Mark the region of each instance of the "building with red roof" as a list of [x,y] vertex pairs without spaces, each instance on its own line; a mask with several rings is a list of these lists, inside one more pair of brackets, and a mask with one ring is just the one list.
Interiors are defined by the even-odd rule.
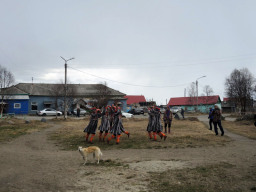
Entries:
[[141,102],[146,102],[146,100],[144,96],[142,95],[127,95],[123,97],[127,99],[127,105],[138,104]]
[[172,106],[176,106],[181,107],[186,111],[193,111],[197,110],[197,105],[200,112],[208,112],[209,108],[212,107],[212,108],[217,104],[221,109],[221,101],[219,96],[217,95],[213,95],[215,96],[199,96],[197,102],[197,97],[182,97],[170,98],[168,105],[172,107]]

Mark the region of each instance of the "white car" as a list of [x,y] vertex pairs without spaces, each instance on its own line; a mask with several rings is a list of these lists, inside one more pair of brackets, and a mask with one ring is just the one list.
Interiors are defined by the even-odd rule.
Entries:
[[122,115],[122,117],[128,118],[132,118],[133,116],[133,114],[127,113],[123,111],[121,111]]
[[[89,114],[86,110],[82,109],[80,109],[80,115],[82,115],[86,116],[86,114]],[[75,115],[77,115],[77,110],[75,108],[73,111],[74,116]]]
[[171,112],[175,114],[181,110],[181,108],[179,107],[173,106],[175,107],[171,107],[170,110]]
[[54,110],[56,109],[49,108],[45,108],[47,109],[44,109],[40,111],[37,112],[37,115],[42,116],[50,115],[49,116],[51,115],[52,116],[56,115],[56,112],[58,116],[62,115],[62,112],[58,111]]

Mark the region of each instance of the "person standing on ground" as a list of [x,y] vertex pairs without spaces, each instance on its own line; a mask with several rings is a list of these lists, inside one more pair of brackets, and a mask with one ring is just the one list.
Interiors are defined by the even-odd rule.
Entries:
[[149,109],[148,107],[149,122],[148,123],[147,130],[149,138],[150,139],[154,138],[152,136],[153,127],[155,123],[155,117],[154,112],[152,107],[150,107]]
[[153,133],[154,141],[158,140],[157,139],[156,135],[158,134],[162,140],[163,137],[165,142],[166,139],[167,137],[163,132],[162,133],[163,127],[161,123],[161,117],[160,108],[154,106],[154,108],[155,122],[153,128]]
[[171,131],[171,127],[173,116],[172,111],[171,113],[170,108],[168,105],[167,108],[164,113],[164,118],[163,118],[165,125],[165,131],[163,132],[167,133],[167,124],[168,126],[168,132],[170,135]]
[[185,112],[183,108],[181,108],[181,114],[184,120],[184,112]]
[[213,118],[213,113],[212,115],[213,110],[214,109],[210,108],[208,119],[209,119],[209,126],[210,126],[209,130],[212,130]]
[[130,137],[130,133],[124,129],[122,122],[122,114],[121,109],[120,107],[116,107],[115,109],[114,116],[113,125],[111,130],[112,136],[108,138],[107,143],[109,144],[112,139],[116,138],[116,144],[119,144],[120,140],[121,134],[124,133],[128,136],[128,138]]
[[218,106],[216,104],[215,107],[212,113],[213,117],[213,122],[214,126],[215,134],[218,135],[218,130],[217,126],[219,127],[221,132],[221,136],[225,135],[224,134],[224,132],[221,122],[221,112]]
[[77,117],[80,117],[80,109],[81,108],[77,107]]
[[[101,120],[101,124],[98,129],[100,130],[99,137],[99,141],[101,141],[105,142],[105,140],[107,136],[110,129],[110,120],[109,116],[110,108],[112,107],[108,106],[105,108],[103,107],[101,114],[102,119]],[[105,132],[103,139],[102,141],[102,138],[103,132]]]
[[[96,133],[96,131],[98,123],[98,119],[100,118],[101,114],[100,110],[96,108],[93,108],[90,112],[91,114],[90,121],[88,125],[84,130],[84,133],[86,133],[86,136],[85,137],[87,142],[91,143],[91,144],[93,143],[93,139]],[[91,134],[90,140],[88,141],[90,134]]]

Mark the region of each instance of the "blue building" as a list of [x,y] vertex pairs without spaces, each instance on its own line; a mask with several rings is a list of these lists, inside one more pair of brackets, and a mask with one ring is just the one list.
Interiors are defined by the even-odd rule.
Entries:
[[29,97],[27,93],[13,86],[9,88],[4,90],[4,94],[5,93],[3,98],[4,102],[2,103],[3,107],[3,113],[20,114],[28,114]]
[[[26,114],[36,114],[37,111],[47,108],[53,108],[64,112],[64,84],[54,84],[32,83],[20,83],[9,88],[8,94],[14,96],[13,99],[6,100],[6,104],[8,101],[8,107],[5,107],[5,113]],[[108,98],[108,104],[111,104],[115,102],[119,102],[122,103],[122,108],[125,112],[127,105],[126,103],[125,94],[101,84],[69,84],[67,87],[67,106],[69,111],[71,111],[77,107],[80,107],[79,99],[87,102],[94,101],[105,96]],[[103,94],[107,93],[107,95]],[[101,91],[104,90],[104,92]]]

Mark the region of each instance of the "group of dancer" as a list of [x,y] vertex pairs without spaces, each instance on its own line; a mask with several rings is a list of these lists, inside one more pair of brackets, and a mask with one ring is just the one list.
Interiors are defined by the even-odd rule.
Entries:
[[[98,126],[98,122],[99,118],[102,118],[101,123],[101,124],[98,129],[99,129],[99,141],[105,142],[107,138],[107,143],[110,143],[111,140],[116,138],[116,144],[119,144],[121,135],[123,133],[125,133],[128,137],[129,139],[130,133],[126,131],[125,130],[122,123],[122,116],[121,109],[120,107],[113,104],[112,106],[108,106],[104,107],[101,109],[93,108],[89,110],[91,115],[89,124],[88,125],[84,130],[85,134],[86,132],[85,138],[87,142],[92,143]],[[112,134],[111,137],[107,137],[109,133]]]
[[161,115],[160,108],[153,106],[148,109],[149,119],[149,120],[147,128],[148,135],[150,140],[156,141],[157,139],[157,135],[159,135],[162,140],[163,137],[165,141],[167,137],[166,135],[167,131],[167,124],[168,126],[168,132],[170,133],[171,122],[172,120],[172,114],[168,107],[164,114],[165,130],[165,134],[164,132],[163,134],[163,127],[161,123]]

